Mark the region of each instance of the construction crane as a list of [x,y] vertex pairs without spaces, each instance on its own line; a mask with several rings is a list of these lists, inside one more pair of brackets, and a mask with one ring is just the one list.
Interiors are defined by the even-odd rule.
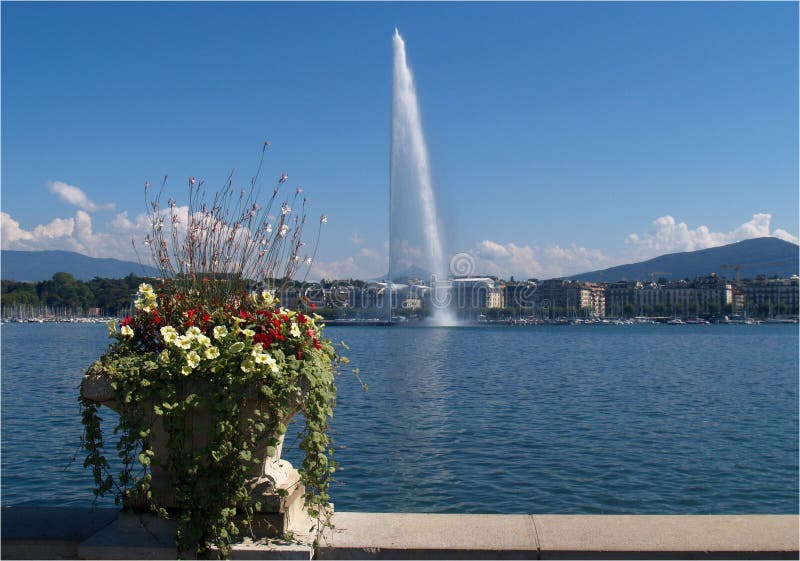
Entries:
[[759,262],[751,262],[742,264],[738,263],[730,264],[724,264],[720,265],[720,268],[725,269],[731,269],[735,270],[735,282],[738,286],[740,283],[740,272],[743,267],[751,267],[775,264],[778,263],[785,263],[787,260],[771,260],[773,261]]
[[720,265],[720,269],[735,269],[735,284],[738,286],[740,283],[740,276],[741,264],[735,263],[737,264],[724,264]]

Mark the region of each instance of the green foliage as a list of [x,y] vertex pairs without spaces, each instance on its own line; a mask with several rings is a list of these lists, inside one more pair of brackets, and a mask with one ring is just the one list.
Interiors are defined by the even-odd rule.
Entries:
[[122,279],[107,279],[95,278],[87,282],[77,280],[68,273],[60,272],[55,274],[51,280],[31,283],[3,280],[1,284],[2,290],[2,304],[5,314],[12,313],[18,306],[33,307],[48,306],[52,308],[65,308],[75,311],[98,307],[104,315],[117,316],[130,307],[132,295],[136,292],[136,287],[147,279],[133,275],[129,275]]
[[[306,453],[299,472],[306,489],[306,503],[313,517],[324,518],[329,499],[328,486],[336,465],[330,458],[333,452],[327,429],[335,402],[334,368],[338,358],[330,341],[321,338],[322,327],[314,324],[318,318],[278,307],[270,292],[226,299],[218,307],[202,308],[202,302],[164,281],[157,294],[148,284],[140,286],[136,315],[108,327],[116,344],[88,369],[87,375],[105,377],[114,389],[119,410],[117,453],[124,467],[114,478],[103,453],[104,443],[97,406],[81,395],[84,431],[83,440],[87,453],[85,467],[91,467],[97,496],[113,491],[117,502],[145,506],[164,516],[174,516],[177,523],[176,545],[180,551],[206,557],[215,546],[224,558],[242,529],[252,528],[253,516],[262,508],[250,495],[255,465],[260,467],[264,452],[273,454],[286,428],[285,423],[298,411],[306,420],[299,447]],[[169,513],[152,487],[154,465],[170,474],[177,513]],[[164,427],[167,442],[158,442],[157,423]],[[205,412],[209,426],[195,424],[200,412]]]

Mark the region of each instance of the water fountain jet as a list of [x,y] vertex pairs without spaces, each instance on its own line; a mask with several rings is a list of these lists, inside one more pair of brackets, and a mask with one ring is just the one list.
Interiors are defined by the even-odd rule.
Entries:
[[391,322],[392,299],[391,290],[395,275],[414,266],[426,269],[431,275],[432,322],[438,325],[455,325],[454,314],[447,304],[449,297],[447,285],[449,279],[430,171],[428,151],[423,132],[418,101],[412,73],[407,63],[405,43],[396,27],[393,39],[393,54],[392,123],[390,176],[390,233],[388,295],[388,314]]

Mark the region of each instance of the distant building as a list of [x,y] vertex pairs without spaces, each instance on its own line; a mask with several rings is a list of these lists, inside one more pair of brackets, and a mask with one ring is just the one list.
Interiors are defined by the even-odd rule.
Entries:
[[711,315],[728,311],[735,314],[741,313],[744,307],[744,297],[732,282],[713,274],[706,277],[698,277],[693,281],[682,280],[666,283],[620,281],[606,285],[606,314],[610,316],[635,315],[689,316],[698,315]]
[[799,295],[798,276],[794,275],[789,278],[779,278],[767,279],[762,275],[753,280],[745,280],[742,284],[742,289],[748,312],[754,315],[770,316],[781,315],[797,315]]
[[538,282],[532,279],[524,282],[509,282],[504,285],[504,307],[513,308],[518,310],[527,309],[533,310],[535,306],[535,295],[538,288]]
[[597,318],[605,316],[606,301],[605,290],[603,286],[599,284],[576,281],[570,281],[562,279],[551,279],[540,282],[534,296],[537,305],[544,314],[552,318],[555,314],[567,316],[574,315]]
[[467,278],[457,278],[452,280],[451,295],[452,301],[454,306],[461,310],[476,310],[488,308],[500,308],[504,307],[504,290],[497,284],[495,280],[489,277],[469,277]]

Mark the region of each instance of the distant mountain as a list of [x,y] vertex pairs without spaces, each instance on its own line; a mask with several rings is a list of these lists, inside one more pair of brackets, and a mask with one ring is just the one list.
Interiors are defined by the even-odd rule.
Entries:
[[75,252],[63,251],[23,251],[1,250],[0,255],[0,279],[7,280],[34,282],[50,280],[56,272],[66,272],[72,274],[76,279],[86,281],[95,277],[106,278],[122,278],[132,273],[138,276],[156,276],[160,273],[155,268],[141,265],[137,263],[110,258],[93,258]]
[[[409,279],[421,279],[428,283],[431,277],[431,273],[430,272],[415,265],[412,265],[404,270],[393,274],[393,283],[405,284],[408,283]],[[387,274],[373,279],[369,279],[370,282],[385,282],[389,275],[388,271]]]
[[747,240],[723,246],[690,252],[684,252],[664,255],[646,261],[564,277],[569,279],[591,282],[612,282],[620,280],[648,280],[663,277],[671,281],[708,275],[712,273],[734,279],[736,270],[729,268],[722,268],[722,265],[740,265],[740,275],[742,279],[755,277],[760,274],[771,276],[788,277],[798,273],[798,245],[771,237],[761,237]]

